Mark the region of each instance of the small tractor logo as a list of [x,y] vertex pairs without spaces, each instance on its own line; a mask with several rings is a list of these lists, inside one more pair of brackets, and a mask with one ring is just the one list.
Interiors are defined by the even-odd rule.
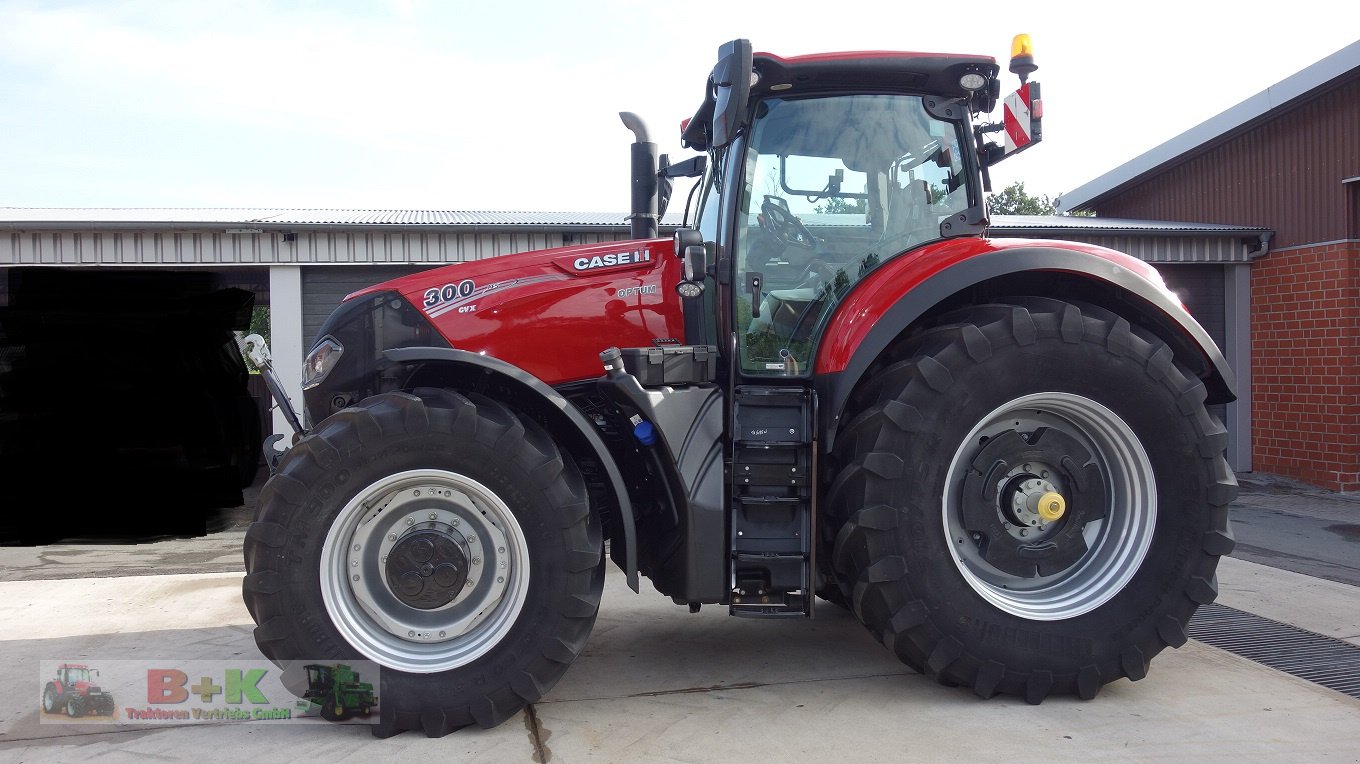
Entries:
[[361,682],[359,674],[344,664],[327,665],[311,664],[305,666],[309,685],[302,698],[320,707],[320,716],[329,721],[343,721],[356,715],[367,716],[376,704],[372,683]]
[[111,716],[115,710],[115,703],[112,695],[104,691],[93,681],[92,676],[97,677],[99,672],[81,664],[61,664],[57,669],[55,678],[46,684],[42,698],[43,710],[50,714],[65,712],[68,717],[80,717],[88,715]]

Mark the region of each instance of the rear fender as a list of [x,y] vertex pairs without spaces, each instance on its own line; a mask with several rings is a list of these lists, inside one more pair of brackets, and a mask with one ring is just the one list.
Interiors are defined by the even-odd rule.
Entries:
[[635,591],[639,590],[636,530],[630,498],[619,470],[607,447],[588,419],[560,393],[529,373],[500,359],[462,350],[433,347],[407,347],[383,351],[389,361],[408,366],[407,381],[436,379],[475,380],[476,388],[499,387],[512,391],[515,404],[525,406],[530,413],[551,424],[560,446],[572,453],[591,456],[601,465],[614,496],[616,515],[611,517],[611,550],[620,550],[610,552],[615,561],[626,573],[629,586]]
[[1148,264],[1117,251],[1080,243],[1035,241],[955,240],[964,247],[979,249],[935,268],[902,257],[860,281],[843,302],[824,333],[816,364],[817,388],[824,405],[824,449],[830,449],[851,394],[874,363],[917,323],[942,310],[967,304],[959,299],[960,293],[982,299],[1014,295],[1005,286],[1021,277],[1042,275],[1046,288],[1028,289],[1024,294],[1096,302],[1131,321],[1148,326],[1172,348],[1176,358],[1206,383],[1209,404],[1235,401],[1235,377],[1220,349]]

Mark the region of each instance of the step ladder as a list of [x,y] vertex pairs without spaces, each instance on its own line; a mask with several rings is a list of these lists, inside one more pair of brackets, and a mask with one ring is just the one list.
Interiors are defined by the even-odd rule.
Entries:
[[729,612],[735,616],[775,618],[811,616],[813,599],[815,504],[814,398],[811,391],[796,387],[738,386],[732,410],[734,418],[729,541],[731,578]]

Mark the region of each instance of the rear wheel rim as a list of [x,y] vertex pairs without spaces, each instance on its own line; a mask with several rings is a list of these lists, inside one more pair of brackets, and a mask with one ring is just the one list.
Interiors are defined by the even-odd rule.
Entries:
[[[330,526],[321,551],[320,583],[327,614],[346,641],[366,657],[385,667],[415,673],[433,673],[472,663],[502,641],[518,619],[528,594],[529,574],[528,548],[523,531],[506,503],[486,486],[466,476],[446,470],[422,469],[393,474],[367,486],[344,506]],[[438,533],[451,541],[467,564],[466,580],[458,579],[461,590],[449,603],[424,610],[402,602],[385,566],[388,554],[414,532]]]
[[[943,528],[954,564],[972,591],[1005,613],[1032,620],[1053,621],[1076,617],[1099,608],[1125,588],[1141,566],[1153,539],[1157,509],[1156,479],[1149,458],[1133,429],[1109,408],[1089,398],[1066,392],[1043,392],[1020,397],[1000,406],[981,419],[962,441],[951,462],[942,499]],[[977,544],[961,515],[962,488],[982,443],[1009,430],[1031,432],[1040,427],[1054,428],[1080,442],[1089,452],[1105,484],[1105,517],[1086,524],[1081,530],[1088,549],[1075,563],[1050,576],[1021,577],[999,570],[982,558]]]

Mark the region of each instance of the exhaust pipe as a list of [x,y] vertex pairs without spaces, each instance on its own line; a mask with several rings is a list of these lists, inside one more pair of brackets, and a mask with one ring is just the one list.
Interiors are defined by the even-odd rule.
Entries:
[[631,206],[628,218],[632,239],[650,239],[659,237],[657,158],[657,144],[650,142],[645,122],[633,112],[621,112],[620,116],[626,128],[633,132],[635,140],[631,148]]

